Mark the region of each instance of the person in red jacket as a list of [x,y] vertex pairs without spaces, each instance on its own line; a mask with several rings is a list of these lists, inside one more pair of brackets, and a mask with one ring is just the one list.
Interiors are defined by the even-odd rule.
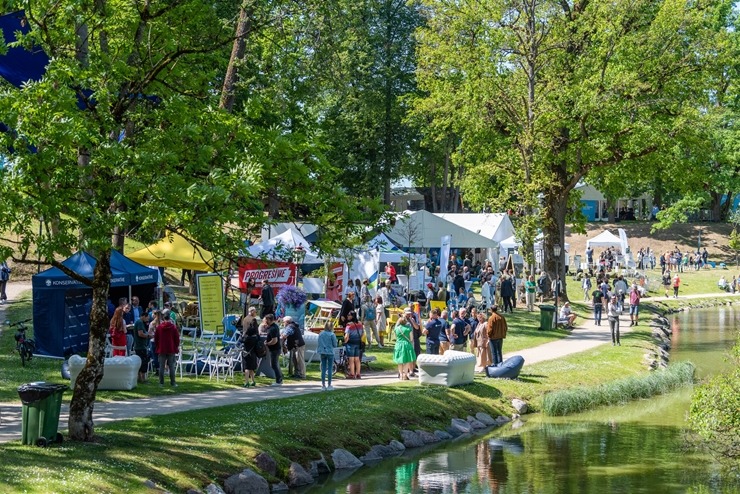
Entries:
[[165,363],[169,368],[169,373],[171,386],[176,387],[175,376],[175,370],[176,358],[179,352],[180,337],[178,329],[171,319],[171,315],[170,311],[163,311],[163,322],[156,327],[155,334],[156,347],[159,363],[159,385],[164,386],[164,375]]

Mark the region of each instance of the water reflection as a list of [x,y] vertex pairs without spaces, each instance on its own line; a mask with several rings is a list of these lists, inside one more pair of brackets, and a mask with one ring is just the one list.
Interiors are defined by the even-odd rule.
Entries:
[[[740,483],[719,477],[710,459],[686,448],[684,438],[685,419],[691,393],[688,388],[669,395],[597,410],[575,416],[556,418],[533,416],[519,429],[503,428],[487,436],[449,443],[428,452],[387,460],[373,467],[361,469],[346,481],[329,481],[310,489],[310,493],[387,493],[408,494],[575,493],[683,493],[689,491],[708,493],[740,492]],[[738,316],[732,307],[715,310],[691,311],[672,316],[673,332],[672,361],[689,360],[695,363],[700,378],[725,369],[730,365],[723,357],[737,334]]]

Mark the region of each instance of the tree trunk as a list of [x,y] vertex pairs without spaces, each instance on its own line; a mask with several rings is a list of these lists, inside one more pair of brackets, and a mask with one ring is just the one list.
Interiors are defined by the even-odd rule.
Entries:
[[444,163],[443,180],[443,186],[441,204],[441,208],[440,208],[442,212],[448,212],[448,191],[449,169],[451,154],[449,142],[445,149]]
[[437,214],[438,210],[437,200],[436,181],[436,160],[432,159],[431,161],[430,176],[430,188],[432,212]]
[[[562,293],[559,300],[563,302],[568,301],[566,286],[565,267],[564,261],[565,257],[564,227],[567,210],[567,191],[562,187],[555,185],[546,192],[543,216],[543,229],[544,233],[543,250],[544,268],[553,281],[560,275],[562,287]],[[560,256],[556,258],[553,252],[553,247],[556,243],[561,246]]]
[[243,59],[245,51],[247,34],[251,31],[251,11],[247,11],[242,5],[239,15],[239,20],[237,25],[236,34],[222,90],[219,106],[229,112],[233,110],[235,99],[235,93],[234,89],[237,79],[237,64]]
[[80,441],[91,441],[94,437],[93,411],[96,397],[97,385],[103,377],[105,344],[109,325],[107,310],[107,302],[111,277],[110,258],[110,251],[98,252],[98,258],[94,271],[92,283],[93,296],[90,317],[90,326],[88,354],[86,364],[76,379],[69,411],[68,427],[70,439]]

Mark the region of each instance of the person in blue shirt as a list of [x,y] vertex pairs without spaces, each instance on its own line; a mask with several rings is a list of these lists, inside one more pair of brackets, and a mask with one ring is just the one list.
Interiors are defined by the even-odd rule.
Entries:
[[440,346],[440,337],[443,325],[440,319],[440,309],[436,308],[431,311],[429,320],[426,324],[422,332],[426,337],[426,354],[431,355],[435,355],[439,354]]
[[321,374],[322,390],[326,390],[330,391],[334,389],[332,385],[332,379],[334,360],[334,350],[337,346],[337,339],[334,333],[334,327],[332,322],[328,321],[319,335],[317,347],[317,352],[321,358]]
[[466,342],[471,330],[470,326],[466,319],[466,309],[461,309],[463,310],[453,312],[452,330],[450,333],[453,338],[451,349],[458,351],[465,351]]

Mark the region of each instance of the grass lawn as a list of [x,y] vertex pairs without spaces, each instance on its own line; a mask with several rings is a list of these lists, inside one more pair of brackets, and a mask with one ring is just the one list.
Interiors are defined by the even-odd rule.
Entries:
[[[17,388],[20,384],[37,381],[61,382],[61,360],[36,357],[23,368],[20,364],[20,356],[14,351],[15,345],[12,331],[3,331],[0,340],[0,402],[18,402]],[[231,389],[243,385],[243,377],[237,376],[234,383],[210,381],[207,376],[198,378],[188,377],[179,380],[179,387],[175,390],[157,387],[156,380],[151,378],[149,383],[141,385],[130,391],[98,391],[97,398],[100,402],[140,398],[178,393],[194,393],[222,389]],[[505,351],[510,352],[532,347],[565,337],[568,333],[562,330],[552,331],[539,331],[539,312],[519,311],[511,315],[506,315],[509,325],[509,335],[506,340]],[[377,361],[372,364],[373,372],[394,371],[397,365],[392,361],[393,349],[392,344],[382,349],[373,346],[366,352],[377,357]],[[31,292],[26,292],[19,300],[5,310],[7,319],[14,321],[31,318],[32,312]],[[319,381],[321,376],[318,362],[307,365],[307,379]],[[266,378],[258,378],[257,382],[268,383],[272,381]],[[65,403],[71,398],[71,390],[65,394]],[[32,327],[29,327],[28,337],[33,337]],[[183,291],[178,289],[178,296],[184,298]]]
[[151,479],[173,491],[182,492],[191,487],[200,488],[214,480],[221,480],[251,464],[257,452],[268,451],[279,462],[279,471],[284,474],[291,458],[306,463],[341,446],[361,455],[372,445],[398,439],[401,429],[434,429],[447,427],[450,417],[463,417],[483,410],[494,416],[512,414],[510,400],[516,396],[528,400],[537,411],[544,393],[577,385],[592,385],[645,372],[641,363],[644,346],[650,341],[646,328],[625,336],[622,347],[605,346],[558,360],[527,366],[518,381],[491,380],[478,376],[473,384],[457,388],[418,385],[414,382],[400,383],[374,388],[362,388],[168,415],[102,425],[97,428],[100,442],[93,444],[66,443],[45,449],[23,446],[17,442],[0,445],[3,465],[0,469],[0,492],[147,492],[142,481]]

